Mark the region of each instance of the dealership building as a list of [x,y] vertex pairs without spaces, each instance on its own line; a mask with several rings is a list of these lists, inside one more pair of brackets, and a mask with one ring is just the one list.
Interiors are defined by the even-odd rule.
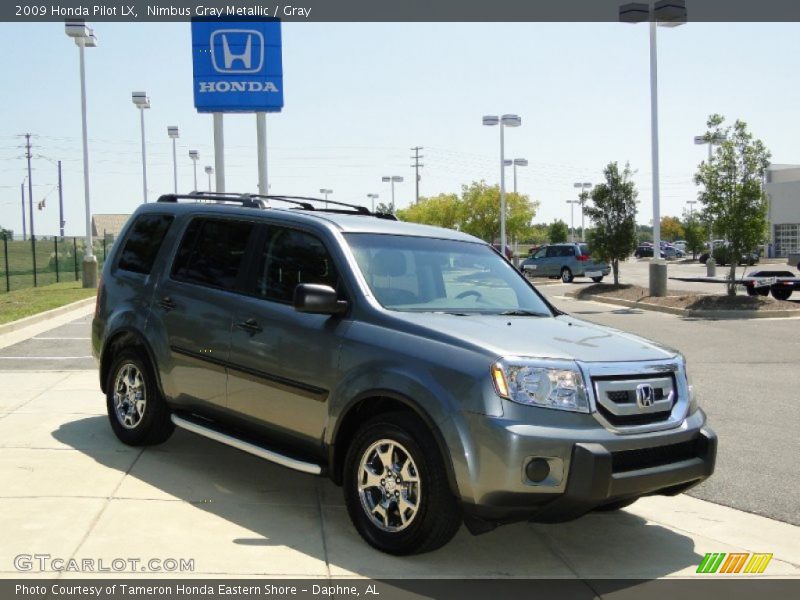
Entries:
[[786,257],[789,253],[800,253],[800,165],[771,164],[767,171],[766,178],[766,190],[769,201],[769,217],[771,242],[773,247],[774,257]]

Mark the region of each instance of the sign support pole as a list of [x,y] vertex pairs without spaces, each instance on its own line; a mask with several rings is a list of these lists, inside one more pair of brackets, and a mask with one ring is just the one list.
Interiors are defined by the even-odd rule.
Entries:
[[257,139],[258,173],[258,190],[260,195],[268,195],[269,191],[268,181],[267,158],[267,143],[266,116],[266,112],[256,112]]
[[213,116],[214,150],[215,156],[215,174],[216,192],[225,192],[225,176],[224,153],[224,141],[223,118],[223,113],[215,112]]

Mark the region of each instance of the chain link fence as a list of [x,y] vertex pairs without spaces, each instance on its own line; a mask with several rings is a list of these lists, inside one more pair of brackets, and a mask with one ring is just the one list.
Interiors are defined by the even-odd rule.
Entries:
[[[80,280],[86,241],[86,237],[37,236],[25,239],[20,236],[13,236],[3,233],[0,242],[0,293],[27,288],[45,286],[60,282]],[[114,242],[114,235],[105,235],[93,238],[93,253],[97,258],[100,270]]]

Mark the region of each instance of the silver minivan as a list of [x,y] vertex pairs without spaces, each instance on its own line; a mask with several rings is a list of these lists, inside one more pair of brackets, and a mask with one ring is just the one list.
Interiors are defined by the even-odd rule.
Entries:
[[610,272],[610,267],[607,263],[593,259],[586,243],[558,243],[543,246],[535,252],[532,256],[521,263],[520,268],[524,274],[530,277],[540,277],[561,278],[564,283],[571,283],[575,277],[589,277],[595,282],[601,282]]

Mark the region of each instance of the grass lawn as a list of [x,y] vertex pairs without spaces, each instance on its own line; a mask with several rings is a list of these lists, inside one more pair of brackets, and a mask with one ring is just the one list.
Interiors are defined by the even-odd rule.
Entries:
[[81,282],[70,281],[34,288],[16,290],[6,293],[0,293],[0,324],[9,322],[38,313],[65,305],[82,299],[95,296],[96,289],[85,289],[81,287]]

